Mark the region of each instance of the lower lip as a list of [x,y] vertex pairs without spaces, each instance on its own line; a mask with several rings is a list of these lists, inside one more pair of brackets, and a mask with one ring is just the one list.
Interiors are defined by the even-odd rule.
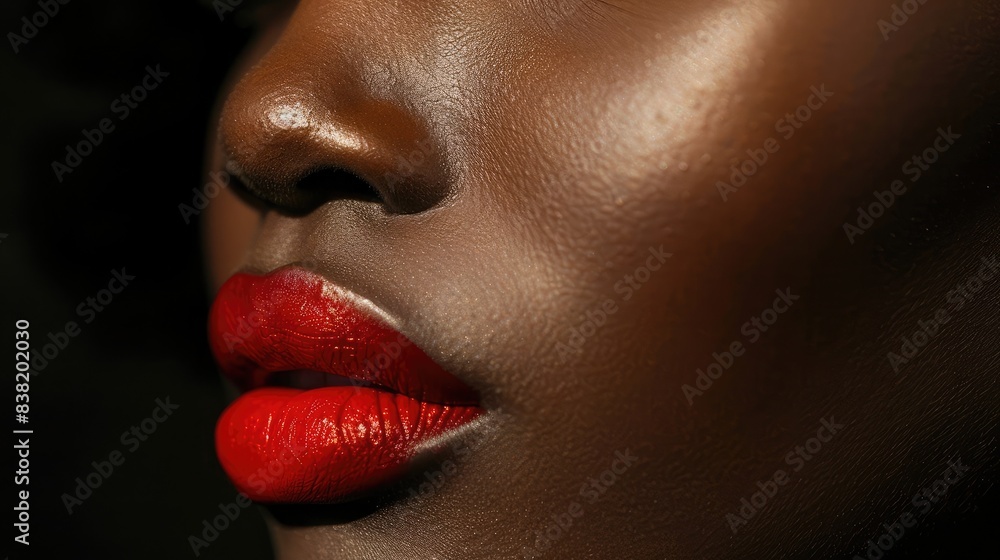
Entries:
[[481,412],[478,407],[445,405],[423,402],[403,395],[369,387],[343,386],[305,390],[282,388],[262,388],[244,394],[224,412],[216,428],[216,446],[222,465],[239,490],[255,501],[266,503],[335,503],[385,484],[402,475],[421,444],[474,420]]

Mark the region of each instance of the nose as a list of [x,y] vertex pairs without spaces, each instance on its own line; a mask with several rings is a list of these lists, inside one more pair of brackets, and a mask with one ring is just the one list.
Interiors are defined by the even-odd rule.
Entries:
[[448,196],[447,166],[441,144],[430,135],[428,124],[407,108],[407,99],[399,93],[386,94],[385,83],[391,83],[392,76],[365,76],[360,53],[351,51],[351,26],[339,26],[333,31],[322,26],[323,18],[307,18],[293,15],[280,37],[263,59],[243,76],[225,100],[218,134],[227,158],[227,170],[241,182],[246,192],[267,205],[290,214],[304,214],[335,199],[358,198],[379,202],[389,213],[412,214],[430,209]]

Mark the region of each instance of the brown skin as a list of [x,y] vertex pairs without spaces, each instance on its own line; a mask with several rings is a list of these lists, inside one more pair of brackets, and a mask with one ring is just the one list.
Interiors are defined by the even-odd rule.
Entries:
[[[997,109],[998,6],[985,0],[929,1],[885,42],[876,22],[891,16],[891,2],[762,0],[734,3],[695,1],[557,1],[375,2],[301,0],[288,20],[276,21],[249,54],[225,100],[219,133],[221,151],[237,166],[250,193],[279,206],[264,214],[227,189],[206,211],[207,256],[214,288],[238,267],[261,271],[302,262],[399,318],[405,333],[448,369],[481,392],[485,408],[507,414],[488,445],[479,446],[430,499],[394,498],[348,523],[271,525],[281,558],[512,558],[576,501],[584,513],[540,555],[551,558],[696,558],[855,554],[957,456],[970,467],[962,493],[987,488],[982,472],[996,465],[983,431],[996,424],[1000,276],[954,316],[916,357],[895,372],[886,357],[946,302],[946,294],[980,269],[979,257],[1000,254],[999,204],[970,170],[984,157],[984,111]],[[849,242],[842,225],[899,178],[909,191],[871,230]],[[934,143],[938,127],[950,127],[963,136],[917,184],[901,174],[901,164]],[[734,535],[726,518],[779,468],[792,480]],[[737,339],[746,352],[691,405],[681,389]],[[722,199],[716,185],[771,136],[781,147],[739,190]],[[798,473],[784,459],[831,415],[845,427]],[[801,298],[754,344],[740,330],[787,288]],[[773,127],[823,83],[834,95],[788,140]],[[640,459],[594,504],[579,491],[626,449]],[[560,344],[609,298],[618,310],[568,358]],[[659,246],[673,255],[626,301],[622,287]],[[343,168],[367,181],[379,198],[360,197],[319,168]]]

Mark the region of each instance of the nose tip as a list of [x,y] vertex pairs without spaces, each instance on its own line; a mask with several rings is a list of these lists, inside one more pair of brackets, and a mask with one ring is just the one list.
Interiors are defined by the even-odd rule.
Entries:
[[397,103],[367,95],[361,88],[341,80],[334,88],[306,78],[295,79],[303,72],[278,64],[268,64],[266,60],[246,74],[231,92],[223,107],[219,135],[227,160],[227,170],[240,180],[248,193],[266,204],[289,213],[307,213],[328,201],[340,198],[360,198],[379,202],[391,213],[411,214],[429,209],[446,197],[448,181],[441,151],[418,119]]

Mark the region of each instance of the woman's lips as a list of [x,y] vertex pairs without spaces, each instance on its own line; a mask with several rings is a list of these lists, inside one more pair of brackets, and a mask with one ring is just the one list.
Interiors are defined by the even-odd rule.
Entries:
[[[332,503],[371,489],[403,474],[421,444],[472,421],[481,414],[474,392],[435,363],[403,335],[361,311],[322,277],[297,267],[285,267],[263,276],[237,273],[223,285],[213,305],[209,321],[210,346],[225,376],[246,392],[223,413],[216,428],[216,449],[223,467],[238,489],[254,500],[267,503]],[[273,386],[282,380],[310,378],[319,388],[305,390]],[[318,373],[342,377],[334,382],[315,382]]]

